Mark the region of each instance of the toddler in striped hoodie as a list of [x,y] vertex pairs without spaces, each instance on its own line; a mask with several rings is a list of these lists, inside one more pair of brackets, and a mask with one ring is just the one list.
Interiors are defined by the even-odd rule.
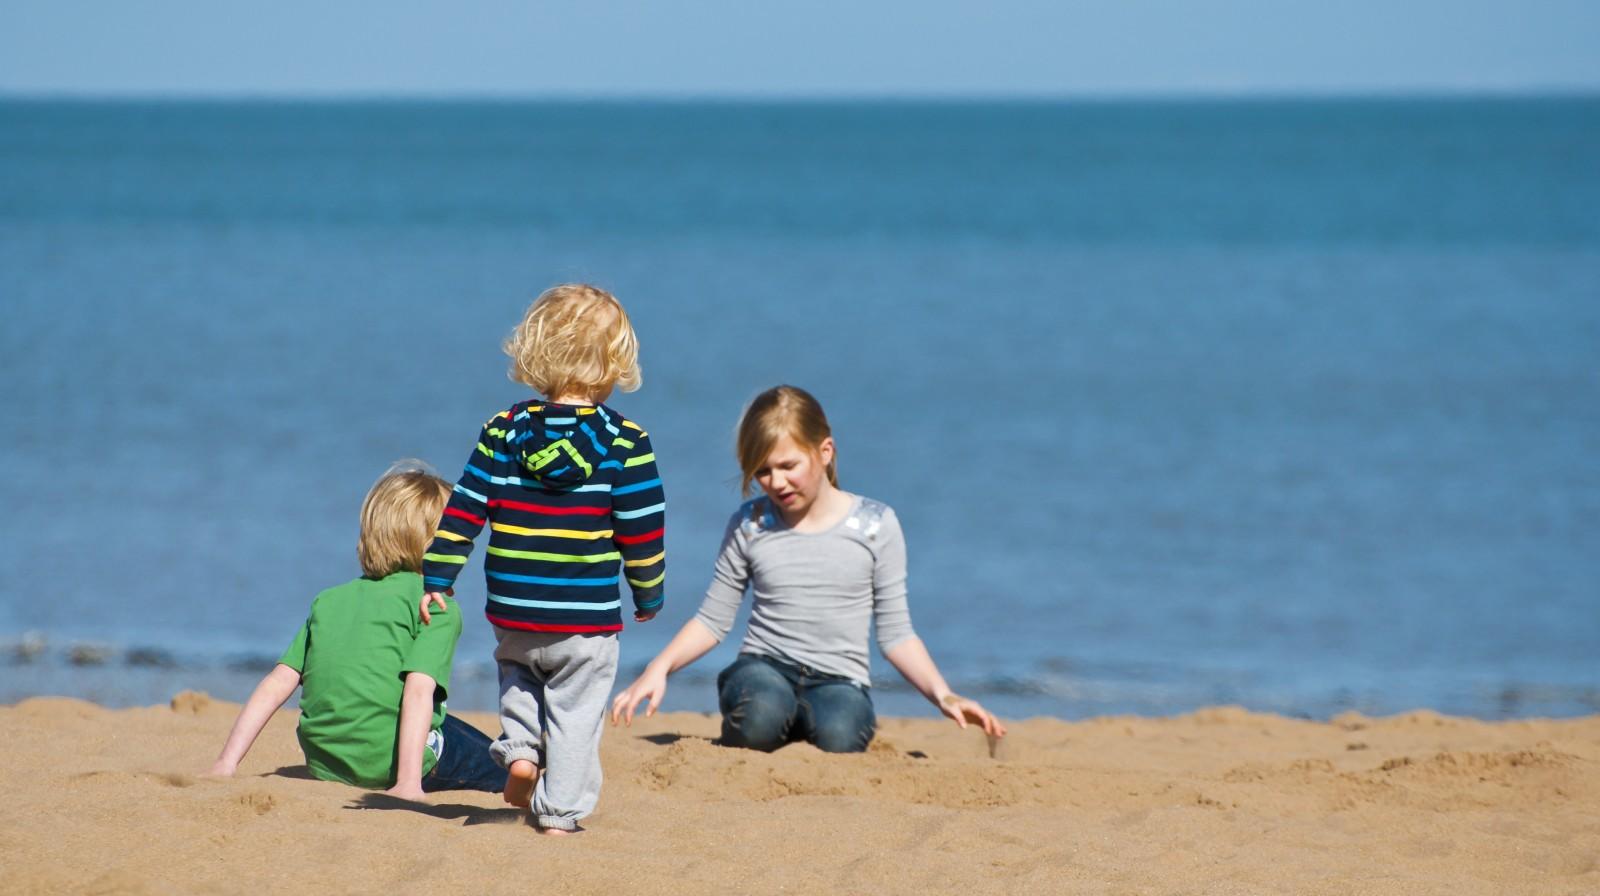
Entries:
[[602,722],[618,659],[617,633],[622,629],[620,581],[629,582],[636,622],[649,621],[661,610],[664,594],[664,495],[648,435],[640,426],[604,404],[616,387],[629,392],[640,385],[637,339],[623,307],[610,293],[586,284],[550,288],[533,303],[503,348],[511,358],[510,375],[542,395],[496,413],[483,427],[424,559],[423,618],[432,604],[442,607],[481,530],[490,529],[484,564],[488,596],[486,614],[497,639],[502,734],[489,751],[509,773],[504,798],[513,805],[531,809],[534,825],[544,834],[572,833],[597,804],[602,780],[599,752]]

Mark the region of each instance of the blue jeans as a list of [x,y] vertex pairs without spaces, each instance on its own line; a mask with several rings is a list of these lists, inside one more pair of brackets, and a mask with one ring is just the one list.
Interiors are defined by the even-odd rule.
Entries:
[[507,772],[494,762],[489,753],[491,741],[487,735],[452,715],[446,715],[441,728],[443,739],[442,751],[435,768],[422,779],[422,789],[426,792],[450,790],[473,790],[489,792],[503,792],[507,779]]
[[770,752],[790,742],[807,741],[827,752],[864,752],[875,731],[875,714],[866,688],[857,682],[761,655],[744,654],[718,675],[719,703],[723,717],[722,744]]

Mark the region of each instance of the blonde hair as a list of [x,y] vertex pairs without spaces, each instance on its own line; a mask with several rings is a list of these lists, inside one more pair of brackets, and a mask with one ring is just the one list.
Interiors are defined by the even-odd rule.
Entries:
[[[736,452],[741,471],[741,495],[751,495],[751,483],[779,440],[786,436],[805,449],[817,454],[823,441],[831,437],[831,428],[820,404],[811,394],[800,388],[782,384],[758,394],[745,409],[737,429]],[[837,488],[838,484],[835,460],[830,460],[825,468],[829,482]]]
[[641,383],[637,338],[627,314],[618,300],[607,291],[585,284],[565,284],[549,288],[531,304],[520,323],[503,344],[503,350],[511,359],[508,376],[513,380],[530,386],[551,400],[571,393],[593,400],[617,387],[624,391],[635,391]]
[[361,507],[358,557],[364,576],[377,580],[402,570],[420,573],[424,554],[437,527],[451,490],[450,484],[435,475],[421,461],[403,460],[392,465],[369,490]]

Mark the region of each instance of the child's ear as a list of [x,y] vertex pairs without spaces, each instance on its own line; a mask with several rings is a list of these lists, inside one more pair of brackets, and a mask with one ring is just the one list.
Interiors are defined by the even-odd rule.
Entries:
[[833,462],[835,453],[835,447],[834,440],[830,436],[823,439],[818,446],[818,453],[824,466]]

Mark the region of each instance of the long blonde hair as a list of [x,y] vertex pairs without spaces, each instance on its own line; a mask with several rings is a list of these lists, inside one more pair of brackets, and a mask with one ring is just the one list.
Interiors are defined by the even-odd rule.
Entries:
[[[779,385],[757,395],[745,409],[737,429],[736,452],[741,471],[741,495],[750,496],[751,483],[779,440],[787,436],[804,449],[817,453],[825,440],[831,438],[831,428],[820,404],[809,392],[791,385]],[[836,453],[835,458],[827,461],[826,472],[829,482],[837,488]]]
[[522,320],[502,346],[511,361],[507,375],[513,380],[528,385],[550,400],[572,393],[594,400],[615,387],[627,392],[637,389],[643,380],[638,360],[638,341],[627,313],[611,293],[588,284],[564,284],[547,289],[530,305]]
[[358,557],[364,576],[378,580],[399,571],[420,572],[424,554],[431,541],[451,491],[451,485],[434,474],[421,461],[403,460],[392,465],[369,490],[361,508]]

